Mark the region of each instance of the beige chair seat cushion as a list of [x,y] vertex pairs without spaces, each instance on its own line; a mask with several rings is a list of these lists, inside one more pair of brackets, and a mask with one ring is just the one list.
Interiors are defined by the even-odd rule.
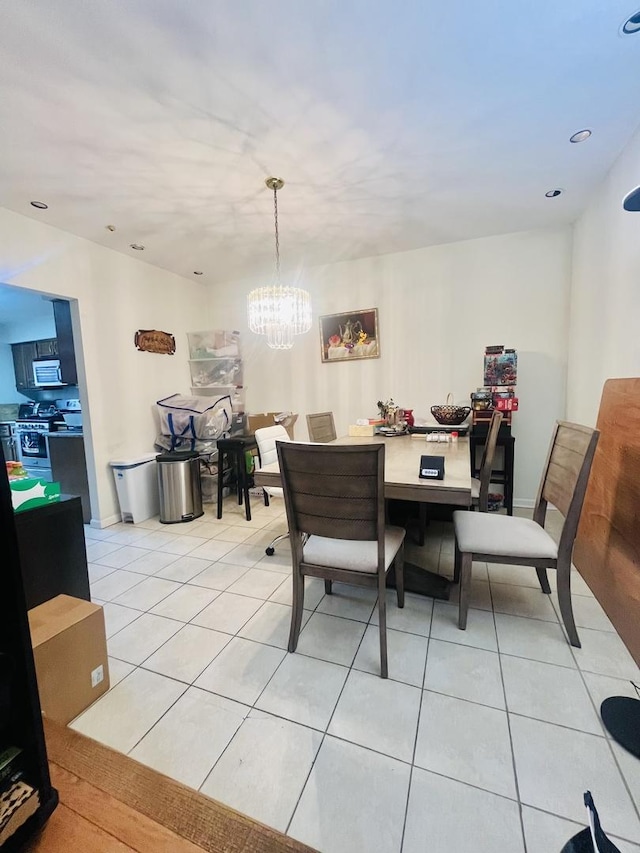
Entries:
[[517,558],[542,558],[557,559],[557,545],[551,537],[542,527],[532,520],[516,517],[464,511],[456,511],[453,515],[455,534],[459,549],[462,553],[492,554],[498,556],[514,557],[514,563]]
[[[377,573],[377,541],[348,540],[323,537],[314,535],[309,537],[303,549],[303,562],[320,566],[373,574]],[[385,570],[390,566],[403,542],[405,535],[405,529],[388,525],[385,529]]]

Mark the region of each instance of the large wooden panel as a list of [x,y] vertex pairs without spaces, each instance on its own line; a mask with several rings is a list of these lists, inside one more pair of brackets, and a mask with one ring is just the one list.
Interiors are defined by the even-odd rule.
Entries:
[[640,666],[640,378],[607,380],[604,387],[597,424],[600,433],[574,550],[573,561],[603,607],[635,660]]

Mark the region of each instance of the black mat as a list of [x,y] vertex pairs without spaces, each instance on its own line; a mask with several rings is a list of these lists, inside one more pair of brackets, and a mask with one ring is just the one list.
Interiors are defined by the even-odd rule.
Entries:
[[632,754],[640,759],[640,699],[628,697],[617,696],[605,699],[601,705],[600,712],[604,725],[615,740]]

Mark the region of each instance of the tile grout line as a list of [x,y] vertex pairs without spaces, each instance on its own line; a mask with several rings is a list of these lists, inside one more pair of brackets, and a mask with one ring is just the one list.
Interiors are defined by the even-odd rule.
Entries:
[[402,827],[400,846],[400,852],[403,849],[406,831],[414,769],[415,769],[415,759],[420,728],[420,723],[424,701],[426,673],[431,642],[431,633],[433,622],[435,607],[435,599],[432,603],[429,624],[429,634],[427,638],[427,645],[423,670],[421,693],[416,726],[416,730],[410,766],[408,787]]
[[[513,739],[513,735],[509,711],[509,707],[500,650],[500,642],[498,629],[494,610],[493,617],[498,653],[498,662],[505,706],[505,714],[510,745],[514,782],[518,807],[518,814],[522,838],[524,853],[527,853],[528,849],[524,823],[523,808],[521,797]],[[493,606],[493,593],[491,587],[491,581],[489,581],[489,591]]]
[[639,822],[640,822],[640,808],[633,795],[625,774],[622,769],[603,721],[599,710],[596,705],[585,678],[583,672],[579,666],[574,651],[574,647],[570,645],[570,651],[574,659],[582,681],[592,706],[594,709],[604,734],[604,738],[608,746],[609,752],[613,759],[616,768],[620,776],[634,811]]
[[[351,673],[353,669],[353,664],[366,634],[368,626],[370,625],[373,612],[377,603],[377,598],[369,618],[369,620],[365,625],[365,629],[361,637],[353,657],[346,676],[335,703],[326,726],[322,735],[321,740],[299,794],[284,832],[287,836],[292,823],[320,752],[328,734],[328,730],[331,724],[333,717],[345,689]],[[326,592],[316,606],[314,613],[317,612],[317,608],[326,595]],[[351,743],[349,740],[345,742]]]

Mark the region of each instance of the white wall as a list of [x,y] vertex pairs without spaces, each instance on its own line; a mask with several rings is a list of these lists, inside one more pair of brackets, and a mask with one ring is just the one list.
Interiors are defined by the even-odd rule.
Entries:
[[[297,339],[292,351],[270,351],[263,339],[249,334],[246,323],[246,295],[259,281],[236,282],[212,289],[212,325],[242,329],[248,411],[292,410],[301,414],[296,434],[306,439],[305,413],[333,409],[339,434],[358,418],[377,415],[376,400],[392,397],[399,405],[414,408],[416,416],[428,418],[430,405],[443,402],[450,390],[458,403],[469,403],[469,393],[483,383],[483,354],[485,345],[502,344],[518,349],[520,411],[513,417],[516,440],[515,500],[532,505],[554,420],[565,415],[566,350],[572,231],[566,229],[525,232],[346,262],[307,270],[298,282],[312,292],[315,322],[310,333]],[[375,307],[379,310],[381,357],[373,360],[321,364],[317,315]]]
[[0,343],[0,404],[25,402],[25,397],[18,392],[16,388],[14,367],[12,353],[10,345],[5,343]]
[[34,294],[30,301],[28,309],[22,316],[0,315],[0,403],[16,403],[25,402],[28,398],[18,392],[15,386],[15,374],[10,343],[56,337],[53,309],[51,303]]
[[[89,459],[92,514],[95,521],[115,520],[118,510],[109,461],[152,449],[156,431],[154,401],[175,392],[188,392],[190,387],[186,332],[209,326],[208,301],[204,285],[175,275],[28,218],[0,209],[0,281],[53,295],[78,300],[71,308],[76,317],[74,333],[79,371],[79,384],[85,408],[85,443]],[[176,354],[171,356],[140,353],[133,347],[134,332],[140,328],[165,330],[176,336]]]
[[625,195],[640,184],[640,130],[622,153],[575,227],[572,276],[567,408],[569,419],[589,425],[595,425],[603,385],[607,378],[640,377],[640,214],[623,211],[622,202]]

